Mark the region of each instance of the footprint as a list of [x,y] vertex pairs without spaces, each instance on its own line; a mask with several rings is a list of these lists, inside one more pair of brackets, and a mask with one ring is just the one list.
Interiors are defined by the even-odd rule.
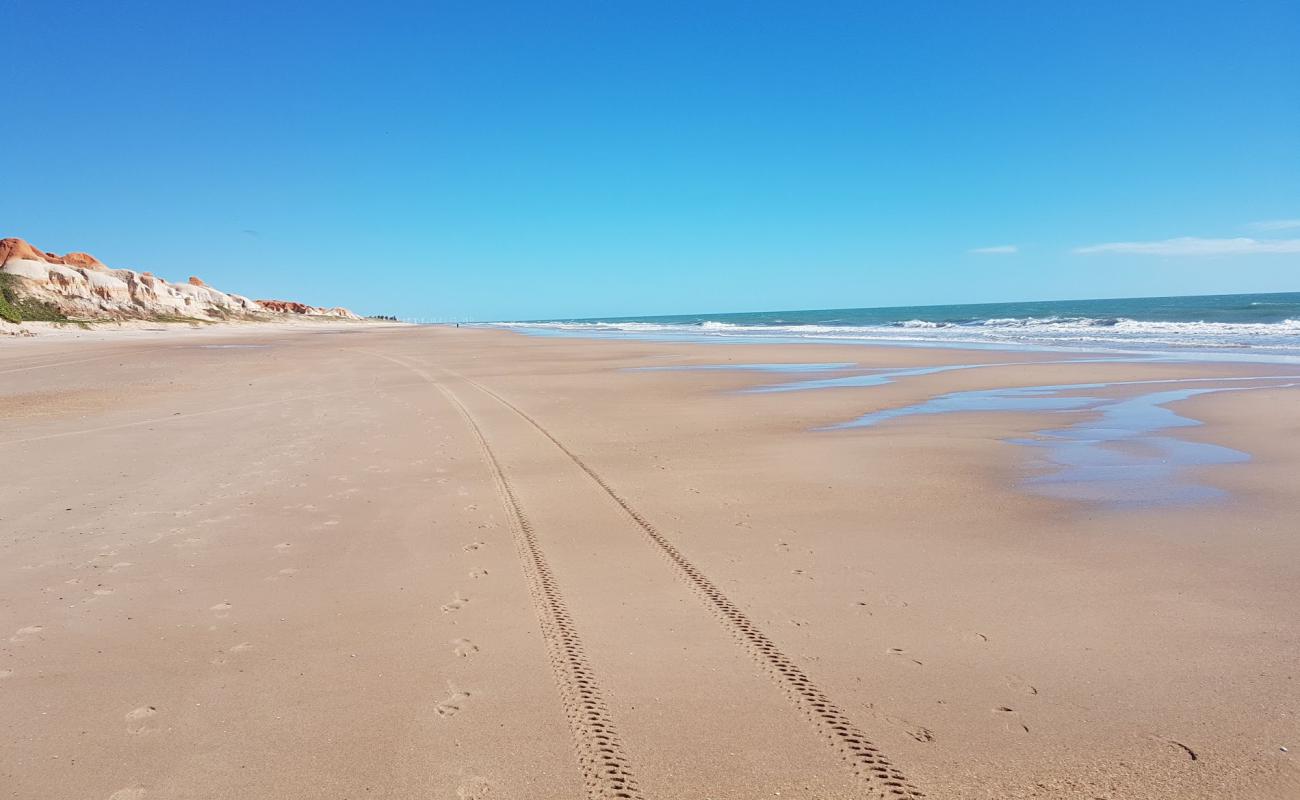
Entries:
[[14,674],[14,670],[6,668],[4,669],[0,669],[0,679],[5,679],[10,677]]
[[442,613],[454,613],[460,610],[469,602],[468,598],[461,597],[460,593],[456,593],[454,599],[450,602],[441,606]]
[[291,568],[285,568],[278,571],[278,575],[291,576],[295,575],[299,569],[290,567]]
[[233,607],[231,603],[224,601],[210,607],[210,611],[214,612],[215,615],[220,618],[225,618],[229,616],[228,612]]
[[1021,721],[1019,713],[1007,706],[998,706],[993,709],[993,713],[999,716],[1007,717],[1005,726],[1007,730],[1013,732],[1017,730],[1029,733],[1030,728]]
[[909,736],[919,742],[926,743],[934,741],[934,735],[931,729],[913,723],[903,718],[891,715],[883,715],[884,721],[901,729]]
[[481,542],[475,541],[462,546],[462,549],[467,552],[472,552],[477,550],[485,546],[485,543]]
[[157,724],[152,719],[158,712],[155,706],[142,706],[129,712],[124,716],[127,723],[127,733],[135,735],[145,734],[157,730]]
[[285,542],[284,543],[280,543],[274,546],[274,549],[283,553],[284,552],[291,548],[292,544]]
[[39,625],[31,625],[18,629],[16,633],[8,639],[13,642],[18,642],[23,641],[29,637],[37,635],[43,630],[43,626]]
[[146,796],[146,790],[142,787],[137,786],[133,787],[127,787],[112,793],[107,800],[143,800]]
[[1195,761],[1199,760],[1199,756],[1192,748],[1174,739],[1155,734],[1146,734],[1144,738],[1160,743],[1178,752],[1190,760]]
[[1038,690],[1035,686],[1031,685],[1023,678],[1018,675],[1012,674],[1005,677],[1005,682],[1007,687],[1019,692],[1030,695],[1038,695]]
[[460,657],[469,657],[479,652],[479,647],[468,639],[461,638],[452,640],[455,654]]
[[907,657],[909,661],[919,666],[923,666],[923,662],[909,656],[906,656],[906,651],[902,648],[892,647],[887,650],[887,654],[903,656]]
[[124,562],[118,562],[114,564],[109,568],[108,572],[116,572],[133,566],[132,562]]
[[101,587],[94,590],[92,594],[99,596],[107,596],[113,594],[115,590],[111,588],[101,586]]
[[228,663],[229,659],[225,656],[232,655],[236,655],[247,651],[253,649],[253,644],[249,642],[243,642],[229,648],[224,651],[219,651],[217,656],[212,659],[210,663],[217,665]]
[[487,569],[474,569],[469,573],[469,577],[476,579],[487,576],[489,574]]
[[493,794],[493,787],[488,781],[480,777],[474,776],[464,780],[456,790],[457,800],[489,800]]
[[468,692],[457,691],[453,689],[446,698],[435,707],[436,713],[442,717],[450,717],[455,715],[460,712],[463,704],[469,699],[470,695]]

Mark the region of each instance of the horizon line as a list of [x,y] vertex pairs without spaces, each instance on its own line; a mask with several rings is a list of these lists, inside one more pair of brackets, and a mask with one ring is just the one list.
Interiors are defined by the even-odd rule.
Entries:
[[971,307],[1022,304],[1084,302],[1124,300],[1151,300],[1216,297],[1235,297],[1300,294],[1300,289],[1283,291],[1255,292],[1234,292],[1176,295],[1145,295],[1102,297],[1089,297],[1025,300],[988,301],[973,303],[939,303],[869,306],[841,306],[821,308],[775,309],[752,309],[737,311],[719,311],[658,314],[614,315],[578,317],[562,317],[523,319],[487,319],[470,321],[471,324],[484,323],[577,322],[621,320],[632,321],[670,317],[697,317],[790,312],[879,310],[902,309],[918,309],[948,307]]

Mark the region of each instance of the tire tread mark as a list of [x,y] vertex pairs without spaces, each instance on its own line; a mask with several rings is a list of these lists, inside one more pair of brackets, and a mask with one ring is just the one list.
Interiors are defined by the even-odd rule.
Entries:
[[924,794],[907,780],[837,705],[787,656],[700,570],[665,536],[585,462],[532,417],[489,388],[464,375],[445,370],[482,391],[528,422],[556,446],[600,487],[646,535],[711,612],[765,670],[800,711],[832,745],[870,795],[890,800],[923,798]]
[[509,480],[474,416],[454,392],[423,370],[391,356],[368,353],[401,365],[417,373],[434,385],[465,420],[477,443],[492,476],[494,487],[507,509],[512,535],[528,584],[576,748],[588,798],[592,800],[643,800],[609,711],[558,583],[546,559],[533,528]]

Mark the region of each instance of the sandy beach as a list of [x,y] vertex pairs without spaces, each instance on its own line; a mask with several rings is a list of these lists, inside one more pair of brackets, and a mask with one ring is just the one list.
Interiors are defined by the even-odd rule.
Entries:
[[[549,338],[467,327],[307,326],[0,340],[0,442],[6,455],[0,490],[0,796],[26,800],[234,798],[548,799],[553,798],[1300,798],[1300,628],[1295,590],[1300,584],[1300,389],[1240,380],[1300,373],[1292,365],[1064,360],[1057,354],[805,344],[726,344]],[[1102,383],[1092,394],[1123,399],[1156,380],[1215,379],[1196,386],[1253,386],[1191,397],[1170,407],[1204,424],[1168,434],[1249,454],[1243,462],[1190,468],[1180,478],[1214,493],[1207,502],[1123,506],[1032,491],[1044,453],[1009,441],[1086,418],[1091,411],[980,411],[906,416],[864,428],[825,428],[959,391]],[[956,364],[1002,365],[903,376],[881,385],[766,392],[744,391],[803,380]],[[797,363],[850,364],[811,373],[661,367]]]

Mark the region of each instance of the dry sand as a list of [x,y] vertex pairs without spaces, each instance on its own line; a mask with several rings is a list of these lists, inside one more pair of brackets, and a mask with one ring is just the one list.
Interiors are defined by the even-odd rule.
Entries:
[[1003,439],[1048,427],[1043,414],[986,413],[907,418],[865,430],[812,429],[957,389],[1159,377],[1270,375],[1277,368],[1186,364],[1021,365],[919,376],[881,387],[778,394],[733,392],[790,377],[736,372],[624,372],[626,367],[733,362],[847,361],[872,366],[1048,360],[1052,356],[849,346],[701,345],[530,338],[502,331],[355,327],[0,342],[0,702],[0,796],[18,798],[760,798],[1298,798],[1300,587],[1300,389],[1198,396],[1178,408],[1208,424],[1177,435],[1248,450],[1250,463],[1201,469],[1197,478],[1230,494],[1211,506],[1124,511],[1033,496],[1020,486],[1036,455]]

